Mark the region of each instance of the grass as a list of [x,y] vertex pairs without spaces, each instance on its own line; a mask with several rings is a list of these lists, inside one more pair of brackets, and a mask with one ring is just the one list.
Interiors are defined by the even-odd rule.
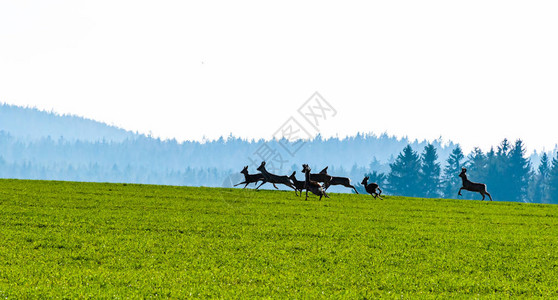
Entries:
[[10,299],[33,298],[149,298],[153,297],[194,298],[325,298],[430,297],[447,298],[558,297],[558,206],[499,202],[391,197],[378,201],[367,195],[333,194],[330,199],[319,201],[314,197],[306,201],[292,192],[162,186],[10,180],[0,180],[0,297]]

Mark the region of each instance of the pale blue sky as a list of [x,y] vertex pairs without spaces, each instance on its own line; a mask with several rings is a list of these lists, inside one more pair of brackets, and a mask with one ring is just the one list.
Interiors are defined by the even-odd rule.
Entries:
[[370,131],[422,139],[445,138],[461,143],[467,151],[477,145],[485,149],[500,142],[504,137],[524,139],[529,149],[553,148],[557,141],[554,103],[558,100],[558,1],[338,1],[283,1],[279,2],[247,1],[1,1],[0,6],[0,102],[30,106],[88,117],[128,129],[179,140],[234,134],[243,137],[270,137],[314,91],[319,91],[339,113],[319,128],[324,136],[341,136]]

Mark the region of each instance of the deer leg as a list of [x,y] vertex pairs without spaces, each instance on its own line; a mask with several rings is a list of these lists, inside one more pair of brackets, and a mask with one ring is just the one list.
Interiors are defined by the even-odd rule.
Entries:
[[479,193],[482,195],[482,201],[486,200],[485,199],[485,194],[482,192]]
[[487,192],[484,193],[487,194],[489,197],[491,202],[492,200],[493,202],[491,195]]
[[330,198],[325,192],[324,190],[323,194],[324,194],[326,198]]
[[245,183],[248,184],[246,181],[244,181],[240,183],[233,186],[234,187],[236,187],[237,186]]
[[259,188],[260,187],[268,181],[264,181],[255,189],[258,190]]
[[307,200],[308,196],[308,189],[306,189],[306,199],[304,200]]
[[250,184],[248,183],[247,182],[243,188],[244,189]]
[[356,194],[359,194],[355,187],[351,185],[349,186],[354,190]]
[[296,191],[296,188],[292,183],[288,182],[289,183],[284,183],[285,185],[291,188]]
[[462,196],[461,191],[463,188],[462,186],[458,192],[458,196]]
[[273,185],[277,190],[278,188],[274,182]]

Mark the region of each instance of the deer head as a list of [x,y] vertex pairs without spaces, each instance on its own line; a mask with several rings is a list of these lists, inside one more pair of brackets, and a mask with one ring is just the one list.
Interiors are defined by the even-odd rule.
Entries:
[[265,165],[267,163],[264,161],[262,161],[261,165],[256,169],[259,171],[261,171],[265,169]]

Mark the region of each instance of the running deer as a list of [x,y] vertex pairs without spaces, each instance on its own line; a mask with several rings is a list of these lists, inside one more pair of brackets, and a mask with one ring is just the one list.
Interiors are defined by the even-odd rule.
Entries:
[[303,168],[302,172],[305,173],[305,183],[304,187],[306,190],[306,201],[308,197],[308,191],[310,191],[316,195],[321,197],[318,199],[321,200],[322,196],[329,198],[329,197],[325,192],[322,187],[318,182],[311,179],[310,167],[306,164],[302,164]]
[[319,173],[310,174],[310,180],[313,181],[320,182],[324,183],[324,186],[329,186],[332,179],[332,176],[327,174],[327,167],[322,170],[322,171],[326,170],[325,174],[321,172]]
[[[244,181],[238,184],[234,185],[235,186],[242,185],[240,184],[245,184],[245,187],[244,185],[243,189],[247,187],[248,184],[252,183],[257,184],[258,181],[263,181],[263,176],[261,173],[253,174],[249,174],[248,171],[248,166],[245,166],[240,173],[244,175],[245,179]],[[277,189],[278,189],[276,185],[274,183],[273,186]]]
[[[383,200],[383,199],[381,196],[382,190],[380,189],[378,184],[374,183],[368,183],[369,177],[370,176],[365,176],[362,182],[361,183],[365,188],[365,190],[375,198],[378,197]],[[380,192],[378,193],[377,194],[377,189]]]
[[296,175],[295,177],[296,171],[292,171],[294,172],[289,176],[289,178],[293,183],[296,189],[295,188],[295,193],[296,195],[297,191],[301,192],[297,195],[301,196],[304,189],[305,183],[305,181],[301,181],[297,180]]
[[294,189],[296,191],[295,187],[291,182],[288,176],[281,176],[270,173],[265,169],[265,165],[266,163],[264,160],[259,167],[256,169],[261,172],[263,176],[263,182],[255,189],[258,189],[264,184],[268,182],[274,184],[283,184]]
[[483,202],[485,199],[485,195],[489,195],[490,201],[492,201],[491,195],[486,191],[486,185],[481,183],[475,183],[468,180],[466,174],[466,168],[462,168],[462,170],[459,176],[462,180],[462,186],[458,192],[458,196],[462,196],[461,191],[463,189],[468,191],[481,193],[482,197]]
[[[325,184],[324,189],[325,190],[326,190],[332,185],[342,185],[346,187],[351,188],[354,190],[356,194],[359,194],[355,187],[352,184],[351,186],[351,182],[350,178],[345,177],[341,177],[333,176],[332,177],[329,183],[330,184]],[[320,174],[327,174],[327,171],[328,167],[326,166],[321,172],[320,170]]]

